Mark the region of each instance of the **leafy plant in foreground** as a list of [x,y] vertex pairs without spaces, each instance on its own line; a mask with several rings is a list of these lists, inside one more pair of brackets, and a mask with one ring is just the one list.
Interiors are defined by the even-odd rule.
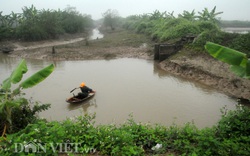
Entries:
[[[54,65],[52,64],[46,67],[39,71],[20,83],[18,87],[12,91],[11,88],[11,84],[15,84],[19,83],[22,79],[23,75],[24,74],[28,71],[26,63],[25,59],[24,61],[23,59],[12,73],[9,78],[5,79],[2,84],[1,88],[0,101],[0,109],[1,125],[3,128],[3,132],[2,137],[7,132],[5,131],[11,132],[12,130],[13,121],[12,114],[13,110],[15,110],[19,109],[23,111],[26,110],[26,111],[30,109],[25,109],[27,106],[28,101],[25,99],[17,95],[21,95],[21,91],[22,89],[26,89],[32,87],[36,85],[42,81],[52,73],[54,69]],[[40,109],[38,106],[32,110],[31,114],[35,113],[34,112],[42,110],[48,108],[48,104],[45,108],[40,107]]]

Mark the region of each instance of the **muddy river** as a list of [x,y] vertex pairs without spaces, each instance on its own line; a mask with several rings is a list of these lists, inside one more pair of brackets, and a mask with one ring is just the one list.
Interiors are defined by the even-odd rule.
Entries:
[[[174,123],[180,125],[187,122],[193,122],[199,127],[209,127],[216,123],[220,118],[220,109],[225,106],[229,109],[235,109],[236,100],[229,97],[213,89],[194,82],[179,78],[165,72],[158,68],[157,64],[149,60],[133,59],[128,59],[101,60],[79,61],[70,61],[50,62],[43,60],[35,60],[27,59],[29,72],[25,74],[24,79],[51,63],[55,63],[56,68],[50,77],[38,85],[30,89],[25,90],[26,97],[44,103],[50,103],[52,108],[40,114],[40,116],[49,120],[62,120],[87,113],[96,113],[96,118],[95,120],[97,124],[105,124],[114,123],[118,124],[123,123],[128,119],[131,113],[136,121],[145,123],[149,122],[153,124],[158,123],[164,125],[170,125]],[[79,86],[81,82],[85,82],[86,85],[97,91],[95,96],[90,100],[84,103],[75,105],[69,104],[65,101],[67,97],[72,96],[71,90]],[[1,82],[8,77],[21,59],[6,57],[8,55],[0,54],[0,80]],[[75,95],[80,90],[75,90]]]

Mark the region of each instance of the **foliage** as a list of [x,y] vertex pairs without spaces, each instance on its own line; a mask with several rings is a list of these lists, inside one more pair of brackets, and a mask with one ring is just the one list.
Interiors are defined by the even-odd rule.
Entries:
[[209,12],[207,8],[203,8],[205,9],[201,11],[203,12],[198,12],[199,16],[197,17],[202,21],[211,21],[215,23],[216,23],[220,22],[216,19],[216,16],[223,13],[224,12],[216,12],[216,6]]
[[211,42],[207,42],[207,43],[205,46],[206,49],[210,55],[222,61],[231,65],[231,71],[232,71],[237,75],[244,78],[250,79],[250,59],[248,59],[246,54],[235,50],[233,49],[228,48]]
[[[3,132],[3,136],[6,131],[9,133],[13,132],[13,128],[17,125],[13,125],[13,123],[17,123],[20,120],[27,120],[25,116],[27,115],[31,116],[35,115],[35,113],[48,108],[50,106],[46,105],[40,106],[36,105],[32,108],[34,109],[29,108],[29,105],[27,100],[19,96],[21,93],[22,89],[24,89],[35,86],[36,85],[42,81],[52,73],[54,69],[54,65],[52,64],[42,69],[25,80],[20,83],[17,88],[12,91],[11,88],[11,84],[15,84],[19,83],[22,79],[23,75],[28,71],[27,66],[25,60],[22,60],[16,68],[12,73],[9,78],[5,79],[2,84],[1,88],[0,101],[0,108],[1,124],[1,128],[4,128]],[[12,114],[13,112],[17,113],[17,114],[22,112],[24,113],[20,115],[20,118],[23,114],[25,117],[17,120],[16,116]],[[32,121],[32,118],[27,119]],[[21,121],[22,124],[25,121]],[[30,121],[26,121],[27,124]],[[22,128],[26,126],[24,124],[23,127]],[[13,120],[16,119],[16,121]]]
[[149,15],[145,15],[140,17],[132,16],[127,19],[127,21],[124,25],[125,28],[134,30],[138,33],[143,33],[149,35],[153,40],[163,42],[174,40],[178,40],[184,36],[192,34],[193,35],[198,35],[205,31],[219,30],[218,29],[218,27],[213,22],[205,21],[197,21],[189,20],[185,18],[172,18],[171,16],[167,16],[163,18],[161,17],[163,16],[156,16],[160,18],[153,17],[155,18],[153,18]]
[[250,56],[250,33],[246,33],[248,34],[242,34],[238,35],[234,38],[232,40],[232,45],[231,43],[230,48],[237,50],[238,50],[247,54],[249,58]]
[[249,55],[250,57],[250,49],[248,45],[250,44],[250,33],[246,34],[239,34],[223,32],[220,27],[219,19],[216,17],[223,12],[216,12],[216,6],[210,11],[206,8],[200,12],[199,11],[197,16],[194,10],[191,12],[185,11],[176,18],[169,13],[164,12],[162,13],[157,10],[150,14],[137,15],[133,15],[126,18],[123,27],[126,29],[134,31],[137,33],[142,33],[151,37],[152,41],[161,42],[175,43],[176,41],[180,41],[182,37],[191,35],[196,37],[193,42],[189,42],[189,46],[199,50],[200,51],[205,51],[204,46],[207,41],[217,43],[227,47],[241,51]]
[[[52,144],[68,142],[69,143],[77,143],[77,153],[87,154],[116,155],[146,155],[163,154],[165,153],[175,155],[250,155],[250,141],[249,137],[250,123],[250,109],[247,107],[240,106],[235,110],[227,111],[226,109],[222,110],[223,114],[221,119],[216,126],[210,128],[198,129],[195,125],[188,123],[182,126],[173,125],[169,127],[165,127],[160,125],[154,125],[138,123],[134,121],[132,116],[128,119],[126,123],[119,125],[101,125],[95,126],[93,121],[96,115],[87,115],[65,120],[61,122],[55,121],[51,122],[41,121],[37,121],[37,123],[28,125],[25,129],[17,133],[13,134],[7,136],[6,140],[2,140],[0,144],[3,149],[1,154],[12,154],[15,149],[14,143],[26,143],[31,142],[43,144]],[[32,155],[40,154],[45,155],[54,155],[60,150],[58,145],[55,151],[49,146],[47,146],[46,153],[28,153]],[[23,151],[17,154],[25,154],[25,152]]]
[[205,16],[210,18],[205,19],[195,15],[194,9],[191,13],[187,11],[184,11],[183,14],[179,14],[178,18],[174,18],[173,13],[165,13],[167,12],[160,13],[160,12],[156,10],[155,12],[151,14],[147,14],[136,16],[130,16],[127,18],[127,22],[125,22],[124,27],[127,29],[134,30],[138,33],[143,33],[148,35],[152,37],[152,39],[157,41],[164,42],[174,40],[174,41],[183,37],[184,36],[192,34],[193,35],[198,35],[206,31],[218,31],[219,29],[217,25],[216,18],[216,16],[221,13],[215,13],[215,8],[210,12],[206,9],[203,10]]
[[185,10],[184,9],[183,13],[178,15],[178,17],[187,19],[187,20],[191,21],[195,21],[195,20],[197,16],[195,16],[195,10],[192,10],[192,12],[189,12]]
[[9,15],[2,15],[2,12],[0,12],[0,32],[1,34],[0,39],[20,39],[32,41],[37,40],[41,40],[55,38],[64,33],[77,33],[85,31],[93,26],[93,21],[89,15],[83,15],[76,11],[77,10],[73,7],[68,6],[64,11],[58,10],[57,11],[53,10],[37,10],[33,5],[30,7],[26,7],[22,8],[23,13],[19,14],[12,13]]

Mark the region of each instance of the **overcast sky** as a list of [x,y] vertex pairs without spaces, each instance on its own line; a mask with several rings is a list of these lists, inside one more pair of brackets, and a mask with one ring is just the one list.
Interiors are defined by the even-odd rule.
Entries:
[[174,11],[174,15],[176,16],[180,13],[183,13],[184,10],[192,12],[193,8],[196,12],[201,11],[206,7],[211,11],[215,5],[217,7],[216,12],[224,11],[224,13],[218,16],[225,20],[246,20],[250,21],[250,0],[0,0],[0,9],[5,15],[11,13],[11,11],[18,13],[22,12],[22,8],[25,6],[29,7],[33,4],[38,10],[43,9],[52,9],[57,10],[58,8],[65,9],[67,5],[74,7],[81,13],[90,15],[94,20],[102,18],[102,14],[109,9],[116,9],[121,17],[126,17],[130,15],[136,15],[146,13],[152,13],[156,10],[163,12],[165,11],[170,12]]

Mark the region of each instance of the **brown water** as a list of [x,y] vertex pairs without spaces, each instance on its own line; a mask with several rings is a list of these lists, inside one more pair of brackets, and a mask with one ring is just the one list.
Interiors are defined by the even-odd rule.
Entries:
[[[124,122],[129,118],[129,114],[133,114],[135,121],[146,123],[158,123],[164,125],[171,125],[173,122],[180,125],[187,122],[193,122],[199,127],[213,126],[220,118],[220,109],[225,106],[229,109],[234,109],[236,101],[225,95],[220,93],[213,89],[203,85],[173,76],[165,72],[158,68],[157,64],[152,61],[136,59],[117,59],[115,60],[72,61],[53,62],[56,64],[56,68],[50,77],[38,85],[25,91],[28,98],[31,97],[35,100],[45,103],[51,103],[51,108],[39,115],[50,120],[63,120],[67,118],[77,116],[86,113],[96,113],[96,118],[95,120],[97,124],[104,124],[115,123],[119,124]],[[82,104],[75,105],[71,105],[65,102],[66,98],[72,95],[70,92],[73,88],[78,87],[83,80],[89,86],[97,91],[95,96],[90,100]],[[18,63],[20,59],[6,57],[6,55],[0,54],[0,82],[9,76]],[[25,78],[51,63],[46,61],[38,60],[27,60],[29,72],[25,74]],[[80,91],[76,90],[75,94]]]

